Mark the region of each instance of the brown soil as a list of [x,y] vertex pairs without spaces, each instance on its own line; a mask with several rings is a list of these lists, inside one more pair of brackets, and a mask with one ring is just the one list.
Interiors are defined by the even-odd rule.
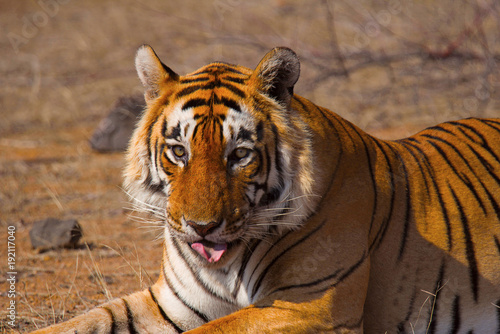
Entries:
[[[73,317],[111,298],[142,289],[155,281],[159,271],[162,247],[158,237],[159,229],[130,217],[126,196],[120,188],[124,154],[99,154],[91,151],[87,142],[94,128],[119,96],[131,94],[141,89],[133,67],[134,50],[144,42],[153,45],[164,62],[180,73],[189,72],[211,61],[221,60],[253,67],[268,49],[280,45],[292,46],[302,58],[302,74],[296,92],[340,114],[373,134],[386,138],[403,137],[438,122],[471,116],[500,116],[500,38],[499,7],[494,0],[481,2],[481,6],[450,1],[390,1],[359,1],[355,7],[344,1],[312,4],[299,1],[170,1],[150,0],[114,2],[109,0],[71,1],[0,1],[0,25],[7,38],[0,40],[0,229],[0,332],[25,332]],[[38,253],[30,247],[29,231],[34,222],[49,217],[78,219],[85,234],[79,248]],[[16,318],[14,329],[8,326],[7,250],[8,226],[16,227]]]

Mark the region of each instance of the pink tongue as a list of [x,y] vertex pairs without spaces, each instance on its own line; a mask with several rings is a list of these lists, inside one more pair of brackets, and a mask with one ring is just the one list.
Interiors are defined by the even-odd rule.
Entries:
[[223,254],[227,249],[227,244],[211,244],[200,242],[195,243],[191,244],[191,248],[197,252],[206,259],[210,263],[219,261]]

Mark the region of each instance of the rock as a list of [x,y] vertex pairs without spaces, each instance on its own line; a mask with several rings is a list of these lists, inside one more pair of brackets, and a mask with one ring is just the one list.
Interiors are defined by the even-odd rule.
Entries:
[[116,152],[125,151],[128,146],[129,140],[132,134],[138,119],[144,109],[146,104],[143,95],[138,95],[128,96],[119,98],[112,110],[109,113],[98,125],[89,142],[93,149],[99,152]]
[[49,218],[35,222],[33,227],[29,233],[32,245],[34,249],[44,250],[58,248],[75,248],[82,235],[82,230],[77,221],[73,219],[67,220],[61,220],[54,218]]

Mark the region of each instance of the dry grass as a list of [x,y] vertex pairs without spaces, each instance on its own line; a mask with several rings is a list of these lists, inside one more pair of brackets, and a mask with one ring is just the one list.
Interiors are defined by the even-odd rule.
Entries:
[[[230,0],[194,1],[127,0],[120,2],[90,0],[84,2],[72,0],[11,1],[0,0],[1,52],[0,73],[0,239],[6,240],[7,225],[17,226],[18,316],[16,331],[23,332],[74,316],[106,300],[106,293],[116,296],[139,289],[155,279],[159,269],[162,245],[150,242],[156,235],[138,229],[140,224],[130,220],[124,211],[125,197],[119,187],[123,159],[121,154],[101,155],[91,152],[87,143],[93,129],[118,96],[141,90],[132,64],[136,48],[143,43],[151,44],[166,63],[179,73],[186,73],[216,59],[253,67],[268,49],[280,45],[292,47],[302,58],[302,74],[296,92],[336,112],[373,133],[386,137],[404,136],[437,122],[471,116],[500,116],[500,7],[496,1],[445,1],[375,0],[306,2],[295,0],[254,1]],[[28,232],[33,222],[50,216],[79,219],[91,249],[65,250],[39,254],[30,249]],[[4,319],[8,298],[3,293],[0,297],[0,317]],[[5,272],[6,250],[2,246],[0,271]],[[9,331],[2,321],[2,332]]]

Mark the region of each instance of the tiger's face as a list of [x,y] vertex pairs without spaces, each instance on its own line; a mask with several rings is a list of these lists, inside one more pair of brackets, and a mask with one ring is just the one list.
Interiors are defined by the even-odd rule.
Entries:
[[146,90],[147,109],[135,132],[128,154],[129,164],[125,174],[125,186],[138,204],[164,218],[169,233],[178,240],[189,244],[193,252],[210,263],[223,262],[231,258],[230,254],[253,238],[261,238],[298,226],[303,218],[284,218],[291,212],[295,213],[307,202],[307,198],[296,199],[311,189],[297,178],[304,178],[302,171],[310,167],[297,162],[296,150],[308,151],[307,135],[288,110],[294,84],[298,76],[298,64],[291,58],[288,63],[276,63],[275,59],[264,59],[255,71],[232,65],[217,63],[206,66],[191,74],[181,77],[162,64],[150,47],[144,46],[137,52],[136,67]]
[[238,242],[249,231],[249,225],[244,223],[249,219],[250,212],[261,200],[264,193],[255,186],[264,182],[263,157],[264,143],[257,136],[259,124],[244,104],[235,101],[225,102],[220,98],[225,89],[213,89],[204,87],[213,85],[213,81],[217,80],[216,74],[203,84],[199,86],[196,98],[190,97],[182,98],[165,113],[166,128],[157,141],[162,141],[158,163],[162,176],[168,184],[165,194],[167,198],[166,211],[167,222],[172,232],[178,237],[188,242],[210,262],[217,262],[225,251]]

